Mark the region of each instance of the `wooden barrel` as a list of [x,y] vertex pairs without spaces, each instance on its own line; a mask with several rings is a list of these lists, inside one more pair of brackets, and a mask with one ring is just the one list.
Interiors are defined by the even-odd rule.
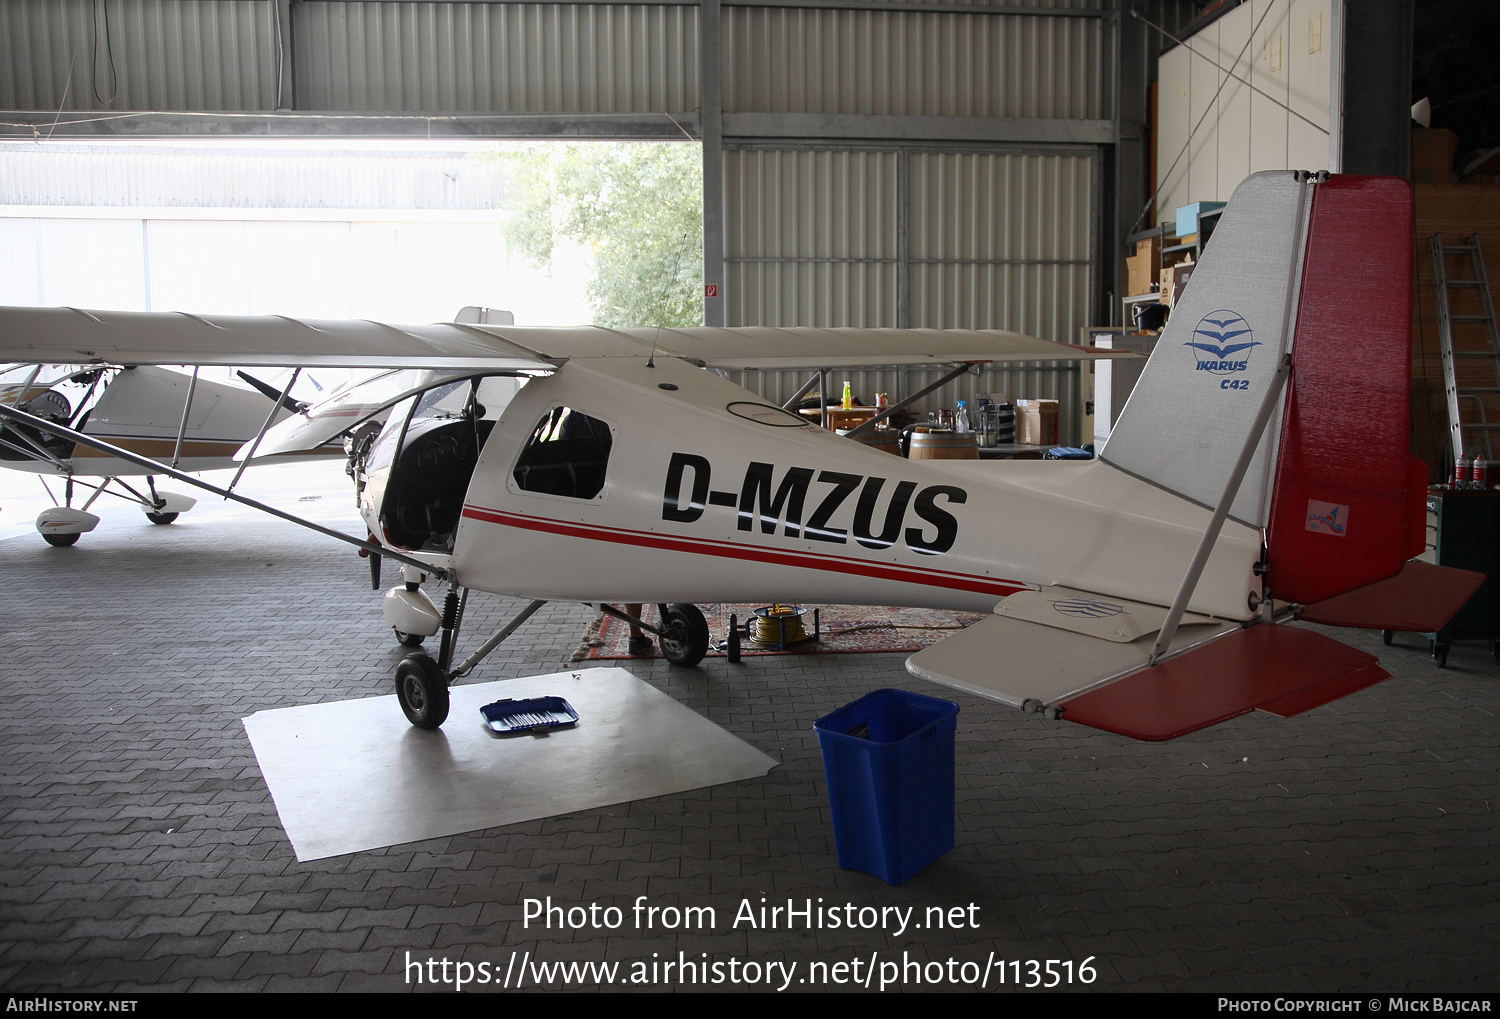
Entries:
[[958,433],[947,431],[932,431],[922,428],[914,430],[911,437],[910,459],[979,459],[978,445],[974,432]]
[[882,430],[874,430],[851,437],[856,441],[875,449],[899,456],[900,452],[899,431],[892,429],[884,429]]

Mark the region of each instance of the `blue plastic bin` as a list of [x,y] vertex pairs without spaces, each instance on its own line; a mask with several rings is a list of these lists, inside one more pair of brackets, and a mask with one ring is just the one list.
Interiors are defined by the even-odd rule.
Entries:
[[900,885],[954,847],[955,736],[957,703],[888,688],[875,691],[814,722],[825,767],[839,867],[873,874],[892,885]]

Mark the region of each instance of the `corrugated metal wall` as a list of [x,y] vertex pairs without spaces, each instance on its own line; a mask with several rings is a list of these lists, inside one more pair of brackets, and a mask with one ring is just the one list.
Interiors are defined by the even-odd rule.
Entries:
[[[298,108],[333,111],[656,112],[699,108],[698,7],[689,5],[440,3],[403,0],[307,0],[292,5]],[[723,14],[724,110],[736,112],[826,112],[1098,119],[1112,116],[1113,24],[1102,18],[728,7]],[[283,49],[274,5],[266,0],[7,0],[0,8],[0,48],[7,66],[0,74],[0,109],[275,110]],[[1049,6],[1097,9],[1103,0],[1081,0]]]
[[260,0],[4,0],[0,14],[0,108],[71,110],[268,110],[276,108],[279,52],[275,5]]
[[1092,153],[1047,154],[989,150],[925,151],[919,148],[753,148],[725,152],[726,254],[726,325],[904,326],[1008,329],[1070,342],[1087,322],[1096,232]]
[[897,153],[893,151],[730,150],[725,152],[726,236],[725,286],[726,324],[874,326],[896,326],[898,241]]
[[999,153],[918,153],[911,155],[910,325],[940,328],[1005,328],[1060,341],[1072,341],[1088,320],[1094,233],[1090,156]]
[[[1010,329],[1061,341],[1073,341],[1088,321],[1098,217],[1093,153],[1027,153],[976,148],[942,151],[913,147],[776,148],[770,145],[725,151],[726,238],[725,287],[726,325],[896,326]],[[914,406],[920,414],[981,393],[1059,400],[1064,442],[1081,442],[1080,373],[1075,365],[1040,363],[960,378]],[[838,390],[846,377],[864,401],[883,391],[899,400],[939,378],[941,369],[838,372]],[[810,377],[806,371],[729,372],[730,379],[781,403]]]
[[736,7],[725,7],[723,20],[724,110],[736,112],[800,112],[1096,119],[1113,116],[1113,27],[1100,18],[1003,17],[965,14]]
[[692,6],[372,2],[302,2],[293,7],[299,108],[358,111],[651,112],[692,110],[699,106],[698,8]]

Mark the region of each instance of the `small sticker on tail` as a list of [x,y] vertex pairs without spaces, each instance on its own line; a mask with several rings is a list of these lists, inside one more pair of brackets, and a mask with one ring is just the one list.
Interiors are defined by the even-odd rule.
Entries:
[[1345,536],[1349,506],[1309,499],[1305,529],[1313,532],[1329,534],[1341,537]]

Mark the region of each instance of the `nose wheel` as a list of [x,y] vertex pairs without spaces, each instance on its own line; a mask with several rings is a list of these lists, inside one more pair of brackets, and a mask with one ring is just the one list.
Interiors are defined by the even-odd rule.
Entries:
[[437,662],[425,653],[415,652],[406,656],[397,667],[395,674],[396,694],[403,712],[414,727],[431,730],[440,727],[448,716],[450,704],[448,684]]

